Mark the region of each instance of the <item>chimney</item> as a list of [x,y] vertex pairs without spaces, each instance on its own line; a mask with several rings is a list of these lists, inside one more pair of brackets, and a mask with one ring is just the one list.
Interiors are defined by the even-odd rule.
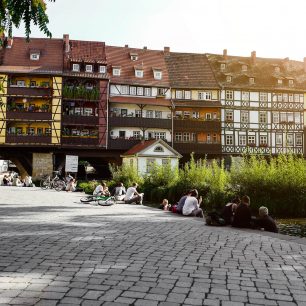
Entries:
[[69,35],[70,34],[64,34],[63,37],[65,52],[66,53],[68,53],[70,50]]
[[166,55],[170,55],[170,47],[164,47],[164,54]]
[[284,67],[287,71],[289,67],[289,57],[286,57],[285,59],[284,57],[283,64]]
[[6,48],[11,48],[13,44],[13,38],[9,38],[8,37],[7,42]]
[[227,60],[228,58],[227,53],[227,49],[224,49],[223,52],[223,56],[224,60]]
[[304,71],[306,74],[306,57],[304,57]]
[[143,50],[147,50],[147,46],[145,46],[144,45]]
[[130,46],[127,44],[126,43],[125,48],[128,48]]
[[256,51],[252,51],[251,54],[251,62],[254,66],[256,63]]

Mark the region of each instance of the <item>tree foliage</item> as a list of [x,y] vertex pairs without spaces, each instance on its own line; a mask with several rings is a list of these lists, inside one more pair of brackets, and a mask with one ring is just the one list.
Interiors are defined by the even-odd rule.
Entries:
[[[46,4],[45,0],[0,0],[0,34],[7,33],[8,37],[12,37],[12,31],[14,26],[18,28],[23,23],[25,27],[25,34],[28,41],[31,33],[31,22],[38,26],[40,30],[49,37],[50,37],[51,39],[52,35],[48,28],[49,19],[46,13]],[[47,0],[51,2],[55,2],[55,0]]]

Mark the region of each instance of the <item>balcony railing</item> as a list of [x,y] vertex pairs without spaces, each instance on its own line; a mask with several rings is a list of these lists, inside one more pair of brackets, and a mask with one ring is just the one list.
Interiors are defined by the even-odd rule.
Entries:
[[51,144],[51,135],[23,135],[7,134],[6,137],[6,143],[29,144]]
[[109,119],[109,123],[111,127],[137,127],[154,128],[158,128],[171,129],[171,120],[169,119],[148,118],[134,117],[110,117]]
[[36,87],[14,87],[10,86],[12,87],[8,87],[8,95],[24,96],[41,97],[48,97],[52,96],[53,91],[52,88]]
[[220,120],[211,120],[191,119],[179,119],[175,118],[174,121],[174,130],[180,129],[184,130],[203,131],[216,131],[216,132],[221,130],[221,124]]
[[135,145],[139,143],[142,140],[131,138],[132,139],[120,138],[113,139],[115,138],[109,138],[108,145],[108,149],[113,150],[119,150],[126,151],[133,147]]
[[193,152],[197,154],[221,154],[221,143],[211,143],[191,142],[174,142],[174,149],[178,151],[179,153],[184,154],[189,154]]
[[74,124],[79,124],[92,126],[93,125],[98,125],[99,123],[99,117],[95,116],[86,116],[68,115],[63,115],[62,118],[62,122],[67,125],[69,124],[73,125]]
[[99,141],[97,137],[71,136],[62,136],[62,138],[61,143],[64,145],[68,145],[93,146],[98,146],[99,142]]
[[52,120],[52,113],[50,112],[40,112],[14,111],[7,111],[6,116],[7,119],[11,119],[26,120],[33,120],[37,121],[44,120]]

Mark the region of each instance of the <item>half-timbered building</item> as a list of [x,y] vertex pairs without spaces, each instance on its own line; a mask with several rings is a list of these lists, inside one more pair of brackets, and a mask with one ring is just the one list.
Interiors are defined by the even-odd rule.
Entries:
[[303,154],[303,125],[304,95],[305,91],[301,82],[304,75],[303,63],[284,59],[275,59],[257,58],[255,50],[249,57],[228,56],[225,49],[223,55],[208,54],[207,56],[217,79],[221,87],[221,95],[222,153],[235,155],[245,153],[274,154],[287,153]]

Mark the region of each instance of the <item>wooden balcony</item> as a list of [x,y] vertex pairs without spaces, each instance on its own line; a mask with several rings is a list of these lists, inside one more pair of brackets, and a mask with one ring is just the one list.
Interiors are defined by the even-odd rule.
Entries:
[[91,126],[95,126],[99,124],[99,117],[97,116],[87,116],[69,115],[63,115],[62,118],[62,123],[66,125],[82,125]]
[[50,136],[42,135],[6,135],[6,143],[26,144],[51,144],[51,134]]
[[12,120],[21,120],[28,121],[26,120],[33,121],[51,121],[52,119],[52,113],[50,112],[37,112],[17,111],[7,111],[6,116],[7,119]]
[[51,97],[53,92],[52,88],[34,87],[8,87],[8,95],[16,96],[29,97]]
[[197,142],[199,143],[193,142],[189,142],[181,143],[175,142],[174,145],[174,149],[178,151],[179,153],[184,154],[189,154],[193,152],[196,154],[221,154],[221,144],[219,143],[203,143]]
[[132,147],[140,142],[140,140],[134,139],[117,138],[115,139],[110,138],[108,142],[108,149],[113,150],[119,150],[126,151],[130,149]]
[[110,127],[137,127],[150,128],[154,128],[171,129],[171,119],[163,119],[151,118],[131,117],[110,117],[109,119],[109,123]]
[[176,119],[175,117],[174,122],[174,131],[178,130],[189,131],[189,130],[194,131],[203,131],[220,132],[221,130],[221,122],[218,120],[209,120],[203,121],[205,120],[187,119]]
[[69,145],[88,146],[98,146],[99,142],[98,138],[96,137],[88,137],[70,136],[62,136],[61,143],[63,145]]

